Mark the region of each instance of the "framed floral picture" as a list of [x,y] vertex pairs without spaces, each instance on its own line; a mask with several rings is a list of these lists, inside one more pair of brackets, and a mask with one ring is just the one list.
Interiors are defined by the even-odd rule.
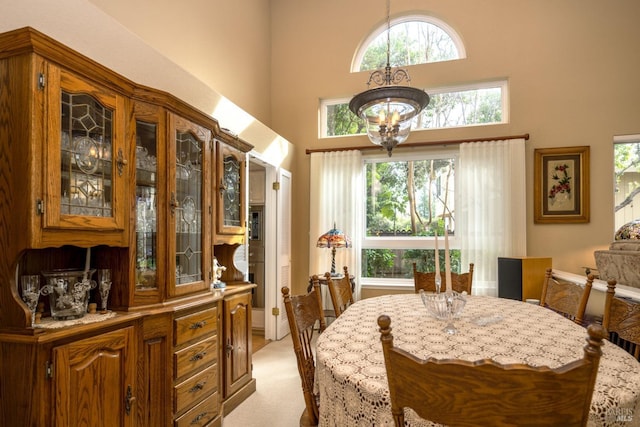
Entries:
[[534,149],[534,223],[585,223],[590,221],[589,210],[589,169],[590,161],[589,156],[590,146],[561,147],[560,148]]

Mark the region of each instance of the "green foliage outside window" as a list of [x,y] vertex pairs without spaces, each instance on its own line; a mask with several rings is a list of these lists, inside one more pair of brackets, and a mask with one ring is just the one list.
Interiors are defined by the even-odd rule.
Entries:
[[[404,66],[450,60],[459,58],[458,49],[449,35],[441,28],[433,24],[420,21],[413,21],[392,25],[390,31],[390,63],[392,67]],[[385,30],[369,44],[360,65],[360,71],[385,68],[387,59],[387,31]]]
[[[413,263],[415,262],[418,270],[428,272],[435,271],[435,250],[429,249],[406,249],[402,250],[384,249],[362,249],[362,277],[389,278],[398,278],[411,279],[413,276]],[[462,272],[460,260],[460,250],[453,248],[450,252],[451,271],[457,273]],[[441,271],[445,271],[445,251],[441,246],[439,249],[439,259]]]
[[[431,99],[429,104],[425,110],[415,118],[412,124],[412,129],[433,129],[493,123],[501,123],[503,115],[502,106],[502,87],[494,87],[483,89],[473,89],[454,92],[439,93],[430,95]],[[363,120],[354,115],[348,108],[348,103],[342,104],[332,104],[326,106],[326,136],[338,136],[366,134],[366,126]]]
[[[390,243],[415,238],[439,236],[440,248],[439,254],[441,269],[445,269],[444,250],[445,217],[449,222],[449,234],[453,233],[455,229],[454,181],[455,163],[453,158],[431,159],[407,161],[389,161],[366,163],[365,170],[367,192],[366,201],[366,237],[389,239],[389,248],[364,248],[362,254],[363,263],[362,270],[363,277],[390,278],[411,278],[413,262],[422,271],[435,271],[434,249],[399,248],[397,244]],[[450,254],[452,271],[460,272],[460,251],[452,249]],[[449,192],[446,202],[447,210],[445,211],[445,191]]]
[[[443,215],[451,218],[449,226],[451,232],[453,228],[453,213],[454,202],[453,193],[454,163],[452,158],[408,161],[396,161],[369,163],[365,167],[367,195],[366,200],[366,236],[434,236],[437,229],[439,235],[443,236],[444,230]],[[445,199],[447,199],[447,212],[444,212]],[[449,196],[445,196],[445,190],[449,191]]]

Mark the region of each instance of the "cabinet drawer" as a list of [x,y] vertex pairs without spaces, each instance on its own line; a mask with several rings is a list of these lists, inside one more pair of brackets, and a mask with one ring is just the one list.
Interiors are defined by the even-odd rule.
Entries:
[[194,376],[174,387],[174,411],[177,415],[203,397],[217,390],[218,382],[218,365],[216,364],[206,369],[202,372]]
[[187,374],[195,372],[205,366],[217,361],[217,353],[218,349],[217,344],[217,336],[212,337],[187,347],[174,353],[174,359],[175,379],[180,378]]
[[180,417],[175,420],[174,427],[202,427],[206,425],[218,415],[220,406],[219,403],[219,393],[216,392],[212,395]]
[[217,307],[214,307],[195,313],[174,319],[174,345],[179,346],[191,340],[217,333],[217,328],[218,314]]

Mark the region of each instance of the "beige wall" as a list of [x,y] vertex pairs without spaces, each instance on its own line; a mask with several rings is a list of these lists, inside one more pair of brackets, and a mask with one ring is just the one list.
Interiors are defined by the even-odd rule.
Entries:
[[[527,245],[529,256],[551,256],[555,268],[583,274],[582,266],[595,266],[593,251],[607,246],[613,239],[613,198],[612,141],[615,134],[640,133],[640,80],[637,76],[640,60],[638,53],[640,2],[633,0],[606,2],[597,0],[456,0],[394,0],[391,4],[392,15],[419,10],[431,13],[451,25],[461,36],[467,50],[467,60],[410,67],[412,85],[420,87],[439,86],[500,78],[508,78],[510,93],[510,124],[496,126],[414,132],[408,142],[530,133],[527,152]],[[317,136],[318,98],[350,96],[365,89],[367,73],[349,74],[349,68],[356,48],[366,34],[383,21],[385,11],[384,0],[326,0],[322,2],[272,0],[273,68],[272,72],[273,126],[282,136],[304,148],[368,145],[365,136],[320,140]],[[540,147],[591,145],[591,222],[587,224],[539,225],[533,223],[533,150]],[[308,242],[308,181],[309,159],[303,150],[296,150],[294,174],[294,196],[297,212],[294,216],[294,235],[301,237],[294,244],[295,264],[294,279],[303,284],[307,274]]]
[[271,164],[289,169],[293,146],[264,123],[268,122],[270,114],[270,19],[268,3],[261,0],[240,0],[236,2],[210,1],[188,2],[189,8],[179,2],[139,0],[93,3],[88,0],[25,0],[18,2],[0,0],[0,32],[30,26],[137,83],[168,92],[217,119],[221,127],[229,129],[254,146],[263,159]]
[[[237,0],[231,1],[191,0],[187,2],[164,0],[89,0],[94,4],[112,16],[154,48],[243,109],[268,126],[271,118],[270,93],[270,55],[271,47],[269,2],[264,0]],[[155,73],[159,70],[148,70]]]
[[[531,137],[527,144],[527,226],[528,256],[553,256],[554,268],[582,274],[581,266],[594,266],[593,251],[607,246],[613,238],[613,201],[612,136],[640,132],[640,91],[638,43],[640,39],[640,3],[636,0],[485,0],[394,0],[391,5],[393,15],[408,11],[423,11],[444,20],[460,34],[467,50],[467,60],[417,66],[410,69],[413,86],[432,87],[507,77],[510,91],[510,122],[506,125],[414,132],[408,142],[482,137],[528,133]],[[209,113],[220,93],[272,128],[261,125],[243,136],[263,152],[278,134],[293,144],[283,165],[293,172],[293,287],[296,292],[306,288],[308,271],[309,161],[305,148],[369,145],[364,136],[323,140],[318,139],[318,99],[350,96],[365,89],[368,73],[350,74],[349,69],[357,46],[370,31],[384,21],[385,5],[383,0],[325,0],[319,3],[306,0],[258,0],[177,2],[141,0],[79,0],[2,2],[1,31],[30,24],[136,81],[164,88]],[[533,150],[539,147],[591,145],[591,220],[590,224],[534,225],[532,211]],[[149,46],[198,79],[186,76],[156,58],[145,67],[140,67],[140,54],[150,55]],[[125,33],[130,31],[140,37],[145,46]],[[101,10],[114,17],[114,23],[107,20]]]

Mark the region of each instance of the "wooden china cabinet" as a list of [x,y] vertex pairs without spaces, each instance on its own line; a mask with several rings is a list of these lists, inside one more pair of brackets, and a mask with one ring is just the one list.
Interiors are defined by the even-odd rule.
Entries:
[[[43,426],[220,426],[223,408],[233,408],[256,388],[251,373],[251,285],[235,267],[234,252],[245,243],[245,166],[250,145],[220,129],[217,121],[166,93],[138,85],[32,29],[26,28],[0,34],[0,277],[0,425]],[[72,268],[81,272],[89,285],[94,269],[111,269],[112,279],[107,311],[61,319],[49,313],[57,301],[43,294],[39,298],[42,320],[34,326],[20,284],[22,275],[39,275],[43,286],[47,283],[41,272]],[[228,284],[224,293],[211,292],[213,256],[228,268],[222,279]],[[101,304],[97,289],[88,290],[88,302]]]

